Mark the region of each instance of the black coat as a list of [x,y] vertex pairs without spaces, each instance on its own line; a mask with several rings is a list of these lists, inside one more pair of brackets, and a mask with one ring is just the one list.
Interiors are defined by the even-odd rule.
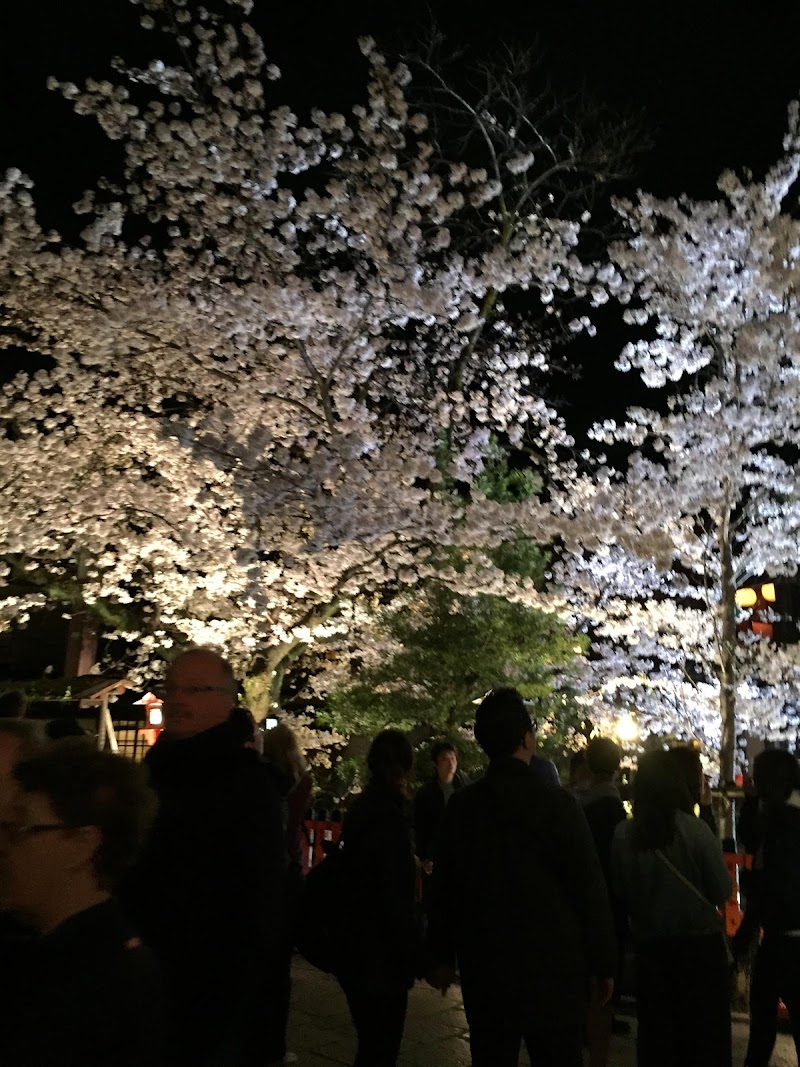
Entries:
[[493,762],[484,779],[464,789],[448,803],[434,867],[429,932],[430,951],[436,960],[450,964],[457,957],[465,992],[488,987],[515,1002],[530,1020],[551,1025],[576,1023],[584,1018],[587,975],[614,976],[616,964],[614,927],[605,882],[585,818],[574,799],[565,791],[540,784],[524,762],[510,758]]
[[343,928],[347,945],[346,969],[362,975],[371,973],[389,975],[409,986],[420,969],[421,940],[417,923],[415,904],[416,873],[408,804],[398,793],[376,784],[369,784],[353,804],[344,821],[342,833],[345,878],[346,882]]
[[[433,779],[418,789],[414,799],[414,827],[416,855],[423,861],[431,860],[434,856],[437,839],[446,809],[445,798],[439,783],[438,774]],[[454,790],[458,791],[466,783],[461,775],[456,774],[453,782]]]
[[161,1067],[161,1017],[163,998],[159,969],[152,954],[136,937],[113,899],[71,917],[50,933],[31,942],[27,957],[14,974],[13,996],[6,995],[0,1005],[0,1061],[4,1067],[121,1067]]
[[[273,776],[255,751],[244,747],[245,731],[234,713],[226,723],[190,738],[173,741],[163,734],[145,758],[161,807],[142,858],[120,889],[123,902],[136,927],[164,965],[168,996],[180,1006],[171,1015],[192,1013],[200,1030],[228,1021],[233,1028],[249,993],[263,972],[265,954],[273,950],[282,919],[280,909],[287,852],[279,796]],[[216,1036],[209,1033],[207,1043],[212,1046]]]
[[591,833],[606,880],[607,885],[611,886],[611,847],[617,825],[628,817],[617,789],[610,783],[588,789],[579,799]]
[[761,840],[748,890],[747,916],[748,926],[759,924],[767,935],[800,930],[800,791],[795,791],[786,804],[769,810],[762,817]]

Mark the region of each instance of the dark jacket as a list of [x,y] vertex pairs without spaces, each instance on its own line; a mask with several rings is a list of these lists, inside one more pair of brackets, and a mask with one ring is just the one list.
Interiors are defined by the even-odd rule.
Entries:
[[162,735],[145,758],[161,805],[146,850],[121,889],[124,904],[137,928],[165,966],[168,978],[186,982],[217,991],[222,998],[231,1000],[259,968],[280,923],[279,907],[286,861],[286,848],[278,792],[270,772],[256,752],[244,747],[243,725],[235,714],[226,723],[182,741]]
[[[437,774],[416,792],[414,800],[414,830],[416,855],[423,861],[432,860],[435,854],[435,846],[446,809],[445,799]],[[465,780],[460,774],[456,773],[453,783],[454,793],[463,787]]]
[[750,882],[747,911],[747,925],[760,924],[766,936],[800,930],[800,791],[793,791],[786,804],[763,813],[761,824],[761,842],[755,858],[753,876]]
[[113,900],[88,909],[67,920],[50,933],[33,941],[24,965],[14,975],[14,996],[0,1003],[0,1062],[6,1067],[124,1067],[161,1067],[161,1014],[163,999],[159,970],[152,953],[142,945],[126,921],[118,904]]
[[582,790],[578,798],[589,826],[607,883],[610,887],[612,875],[611,847],[617,825],[626,819],[626,812],[618,790],[612,783],[599,783]]
[[565,791],[540,784],[527,765],[511,757],[491,763],[485,778],[461,791],[448,805],[433,873],[429,942],[434,960],[450,964],[457,957],[465,993],[488,987],[516,1004],[529,1019],[553,1025],[579,1022],[584,1016],[587,975],[613,976],[616,965],[615,935],[606,886],[586,821],[574,799]]
[[396,791],[371,783],[355,801],[345,818],[342,833],[346,886],[343,926],[348,946],[347,970],[389,975],[409,986],[419,971],[421,945],[415,910],[416,868],[412,844],[409,805]]

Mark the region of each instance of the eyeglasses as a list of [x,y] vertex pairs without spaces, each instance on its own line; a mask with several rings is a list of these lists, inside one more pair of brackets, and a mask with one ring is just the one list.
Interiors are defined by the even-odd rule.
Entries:
[[189,685],[183,686],[170,683],[158,687],[154,691],[154,695],[161,700],[176,696],[180,693],[190,697],[196,697],[218,692],[233,695],[229,687],[209,685]]
[[30,835],[30,836],[51,831],[81,829],[83,824],[78,825],[63,823],[55,823],[47,824],[43,823],[21,824],[5,821],[0,821],[0,835],[15,843]]

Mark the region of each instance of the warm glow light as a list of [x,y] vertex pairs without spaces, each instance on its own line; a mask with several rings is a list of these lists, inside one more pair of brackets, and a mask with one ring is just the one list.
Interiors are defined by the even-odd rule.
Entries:
[[755,606],[758,598],[755,590],[749,587],[745,587],[736,591],[735,596],[735,602],[740,607],[749,608]]
[[769,583],[762,585],[760,590],[762,599],[770,603],[774,603],[776,598],[774,583]]
[[150,726],[161,726],[163,723],[163,717],[161,707],[157,708],[152,708],[149,712],[148,720]]
[[639,739],[639,729],[634,717],[628,714],[624,716],[615,723],[615,732],[618,740],[623,743],[632,743]]
[[278,719],[274,717],[267,717],[264,721],[264,730],[270,730],[275,728],[278,724]]

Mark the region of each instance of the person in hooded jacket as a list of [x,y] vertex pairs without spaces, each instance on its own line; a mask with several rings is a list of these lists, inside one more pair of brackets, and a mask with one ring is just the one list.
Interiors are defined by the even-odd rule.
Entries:
[[178,1067],[238,1067],[248,1056],[242,1044],[248,1032],[253,989],[264,989],[265,960],[274,952],[280,927],[286,848],[278,789],[258,753],[246,745],[252,738],[252,721],[246,709],[236,707],[237,687],[229,664],[213,650],[192,649],[179,656],[168,668],[164,689],[164,731],[145,759],[159,802],[159,812],[141,859],[119,890],[126,912],[160,961],[164,972],[170,1063]]
[[754,761],[753,776],[761,811],[761,835],[749,889],[745,918],[734,943],[736,957],[743,957],[761,927],[764,935],[753,962],[750,991],[750,1035],[745,1063],[746,1067],[767,1067],[776,1041],[778,1001],[782,1000],[788,1011],[798,1057],[800,1062],[800,769],[794,755],[784,750],[775,749],[762,752]]
[[358,1039],[358,1048],[353,1067],[395,1067],[404,1029],[409,989],[421,968],[421,940],[416,917],[416,866],[411,832],[410,783],[414,754],[407,736],[397,729],[383,730],[372,742],[367,759],[370,778],[362,794],[355,799],[344,820],[342,834],[347,903],[341,922],[347,938],[347,953],[337,977],[346,996]]

